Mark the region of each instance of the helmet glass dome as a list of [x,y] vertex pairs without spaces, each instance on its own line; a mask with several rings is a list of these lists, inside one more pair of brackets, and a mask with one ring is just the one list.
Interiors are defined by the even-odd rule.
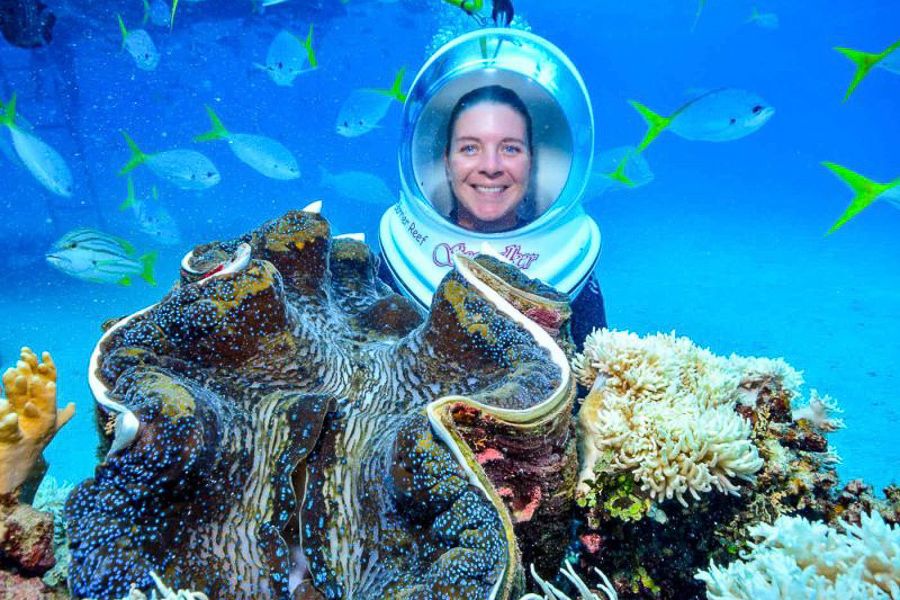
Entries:
[[520,220],[528,222],[521,229],[537,227],[563,213],[579,202],[589,172],[593,146],[593,122],[590,104],[583,82],[568,58],[552,44],[530,33],[508,29],[485,29],[459,37],[438,50],[420,71],[409,92],[403,115],[404,135],[400,150],[400,172],[405,193],[409,199],[421,203],[423,212],[448,220],[455,203],[448,178],[445,160],[450,116],[459,99],[474,90],[490,86],[501,86],[513,91],[524,103],[532,122],[532,155],[529,191],[519,210]]

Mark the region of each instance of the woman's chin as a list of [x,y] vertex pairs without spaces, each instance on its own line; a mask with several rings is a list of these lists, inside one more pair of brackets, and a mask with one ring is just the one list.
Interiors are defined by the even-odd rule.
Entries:
[[507,230],[515,226],[516,220],[514,215],[498,214],[487,214],[489,215],[476,216],[478,223],[477,230],[488,233]]

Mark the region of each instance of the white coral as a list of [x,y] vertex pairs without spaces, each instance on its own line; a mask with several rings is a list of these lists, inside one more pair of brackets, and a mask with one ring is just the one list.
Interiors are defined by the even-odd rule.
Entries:
[[[568,561],[563,561],[564,566],[559,572],[569,580],[579,593],[578,600],[618,600],[618,596],[612,584],[603,572],[596,568],[593,569],[602,581],[598,584],[597,591],[603,594],[602,598],[590,590]],[[572,600],[570,597],[548,582],[542,579],[537,573],[532,563],[530,568],[533,580],[539,585],[543,594],[527,593],[518,600]]]
[[128,595],[119,600],[209,600],[209,597],[204,593],[196,591],[180,589],[176,591],[168,587],[154,571],[150,571],[149,574],[156,586],[156,590],[151,590],[150,596],[146,595],[133,584]]
[[856,598],[900,598],[900,527],[887,525],[878,513],[862,515],[860,525],[840,524],[845,534],[820,522],[811,522],[799,517],[781,516],[773,525],[757,524],[750,528],[751,535],[759,539],[744,558],[723,569],[711,562],[709,570],[700,572],[695,576],[707,584],[707,599],[719,600],[815,598],[821,600]]
[[836,401],[828,395],[820,396],[816,390],[812,390],[807,404],[796,408],[792,412],[792,419],[797,420],[804,419],[809,421],[813,426],[822,431],[831,432],[844,427],[844,423],[842,419],[833,417],[832,414],[844,412],[838,406]]
[[580,440],[582,453],[581,489],[585,489],[587,480],[593,479],[596,466],[607,472],[630,472],[645,493],[658,500],[675,498],[687,507],[687,496],[699,499],[699,494],[715,489],[725,493],[738,494],[735,478],[749,480],[764,464],[751,440],[751,425],[734,410],[740,397],[740,377],[736,370],[728,369],[726,360],[696,346],[688,339],[662,334],[642,338],[632,333],[604,330],[595,332],[587,338],[584,353],[576,357],[573,368],[580,381],[592,388],[579,415]]

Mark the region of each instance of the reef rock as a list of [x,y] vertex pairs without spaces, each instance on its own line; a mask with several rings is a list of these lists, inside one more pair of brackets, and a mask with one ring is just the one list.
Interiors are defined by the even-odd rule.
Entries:
[[[567,316],[565,298],[494,258],[459,258],[436,292],[430,313],[424,316],[377,279],[373,255],[362,242],[331,238],[327,222],[313,211],[297,210],[238,239],[199,246],[182,260],[182,283],[159,302],[110,326],[92,356],[90,377],[109,453],[92,478],[76,488],[66,507],[71,554],[70,587],[77,597],[112,598],[126,595],[132,582],[143,590],[153,589],[152,571],[175,588],[194,589],[216,599],[289,598],[297,587],[324,598],[510,598],[522,586],[521,549],[556,569],[573,496],[577,468],[571,412],[576,388],[565,355],[550,334],[524,314]],[[536,525],[556,533],[557,544],[542,545]]]
[[0,565],[8,565],[35,574],[42,574],[55,565],[53,538],[54,527],[52,514],[36,510],[30,506],[20,503],[10,494],[0,495]]
[[[579,414],[579,443],[583,450],[578,503],[583,509],[577,526],[582,571],[595,566],[607,573],[621,598],[697,598],[704,593],[703,584],[692,576],[711,562],[726,565],[751,547],[753,525],[775,522],[781,515],[795,515],[822,521],[842,514],[836,491],[835,455],[824,436],[841,424],[830,415],[838,409],[832,400],[812,392],[808,406],[800,406],[802,377],[781,359],[716,355],[685,338],[662,334],[641,337],[632,333],[604,330],[588,335],[584,351],[574,359],[574,372],[590,391]],[[856,496],[847,496],[845,512],[860,502]]]
[[72,597],[67,593],[49,588],[37,577],[28,578],[21,575],[0,570],[0,598],[19,600],[68,600]]

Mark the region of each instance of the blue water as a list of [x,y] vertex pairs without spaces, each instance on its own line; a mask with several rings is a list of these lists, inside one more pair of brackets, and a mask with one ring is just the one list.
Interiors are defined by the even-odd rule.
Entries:
[[[626,2],[517,0],[516,8],[534,31],[559,45],[581,70],[594,103],[598,150],[639,142],[645,125],[626,100],[634,99],[667,114],[701,91],[730,86],[755,91],[777,109],[774,118],[754,135],[728,143],[689,142],[666,132],[645,152],[656,179],[645,187],[592,198],[589,206],[604,235],[599,269],[611,327],[645,333],[676,331],[721,354],[781,356],[804,373],[808,386],[839,401],[847,427],[830,438],[844,460],[839,468],[842,478],[861,477],[879,487],[897,479],[900,454],[897,444],[900,337],[900,210],[878,201],[833,236],[822,235],[845,208],[853,194],[819,162],[833,160],[883,183],[900,176],[900,76],[876,68],[845,104],[841,100],[854,72],[851,63],[832,49],[836,45],[878,52],[900,37],[900,3],[883,1],[756,3],[761,11],[776,11],[781,26],[772,31],[747,22],[754,2],[709,0],[692,31],[697,4],[691,0]],[[364,231],[372,241],[384,205],[355,204],[319,188],[319,168],[375,172],[396,190],[400,105],[395,105],[377,130],[349,140],[333,132],[341,101],[357,87],[389,87],[397,68],[408,66],[407,84],[427,57],[426,50],[440,26],[466,24],[466,19],[437,0],[288,2],[253,16],[249,2],[231,2],[225,9],[212,1],[182,4],[173,31],[147,26],[163,55],[155,72],[140,71],[122,49],[114,13],[135,27],[143,16],[139,2],[50,4],[59,18],[51,46],[27,52],[0,42],[0,92],[4,101],[17,92],[19,112],[34,124],[36,133],[66,157],[77,181],[72,199],[53,197],[25,170],[0,153],[0,273],[0,357],[11,366],[21,344],[52,352],[60,368],[60,402],[75,401],[78,413],[45,451],[54,475],[74,482],[90,475],[96,463],[93,403],[86,382],[87,361],[105,319],[127,314],[158,300],[177,278],[179,259],[193,244],[232,237],[290,209],[324,197],[324,212],[337,232]],[[195,147],[210,156],[222,173],[222,183],[204,192],[185,192],[160,184],[160,197],[182,227],[182,243],[165,249],[139,232],[130,213],[116,210],[125,195],[125,181],[116,174],[129,156],[118,130],[126,128],[145,151]],[[156,289],[138,281],[130,287],[84,283],[51,268],[42,258],[52,241],[76,226],[97,227],[127,237],[142,251],[160,251]],[[192,137],[209,129],[203,105],[212,105],[229,130],[274,136],[297,155],[303,177],[290,183],[267,179],[238,161],[223,143],[193,144]],[[278,87],[252,64],[265,61],[268,44],[280,28],[303,34],[313,22],[320,69],[297,78],[291,88]],[[145,168],[134,173],[139,194],[156,181]]]

